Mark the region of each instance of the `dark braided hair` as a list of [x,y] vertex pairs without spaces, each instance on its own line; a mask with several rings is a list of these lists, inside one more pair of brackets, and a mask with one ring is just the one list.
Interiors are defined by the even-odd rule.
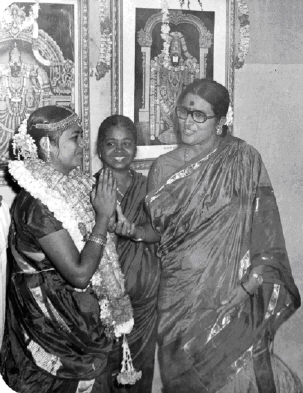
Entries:
[[67,118],[74,112],[67,108],[54,105],[50,105],[48,106],[40,107],[31,114],[27,122],[27,131],[30,136],[34,139],[37,149],[38,157],[45,160],[46,158],[42,149],[40,145],[40,141],[43,137],[48,136],[50,143],[58,147],[59,140],[61,136],[64,131],[60,130],[56,131],[51,131],[37,128],[35,125],[38,124],[47,124],[56,123]]

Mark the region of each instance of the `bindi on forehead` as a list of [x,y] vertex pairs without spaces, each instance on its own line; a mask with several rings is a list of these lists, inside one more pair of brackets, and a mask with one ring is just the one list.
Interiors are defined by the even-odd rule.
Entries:
[[189,104],[190,106],[194,106],[194,104],[195,104],[193,100],[191,100]]

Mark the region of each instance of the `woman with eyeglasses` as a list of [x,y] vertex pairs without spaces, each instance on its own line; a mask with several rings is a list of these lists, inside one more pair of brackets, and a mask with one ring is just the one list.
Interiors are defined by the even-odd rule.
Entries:
[[[154,162],[149,174],[149,192],[146,198],[146,204],[152,223],[137,227],[125,221],[117,225],[117,231],[133,237],[144,237],[145,241],[159,240],[158,254],[161,259],[162,272],[160,283],[158,306],[158,330],[160,370],[165,393],[201,392],[266,393],[301,391],[302,387],[284,363],[270,352],[275,333],[280,325],[289,318],[300,305],[300,296],[292,276],[274,193],[267,173],[259,153],[245,142],[227,133],[225,123],[230,101],[227,89],[215,81],[201,79],[193,82],[180,94],[175,111],[178,121],[181,143],[177,149],[161,156]],[[277,370],[281,373],[277,379]]]

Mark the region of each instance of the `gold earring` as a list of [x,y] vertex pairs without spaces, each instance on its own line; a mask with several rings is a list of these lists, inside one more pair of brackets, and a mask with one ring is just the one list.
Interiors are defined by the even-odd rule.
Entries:
[[219,123],[216,128],[216,134],[218,135],[222,135],[223,130],[222,129],[222,124]]

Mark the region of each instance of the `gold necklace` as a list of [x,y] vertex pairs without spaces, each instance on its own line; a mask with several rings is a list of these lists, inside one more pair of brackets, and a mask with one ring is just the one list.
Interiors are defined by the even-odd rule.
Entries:
[[118,187],[117,187],[116,191],[117,191],[119,195],[123,198],[124,196],[124,194],[120,191]]
[[[125,193],[129,186],[128,185],[124,193],[122,193],[122,192],[119,188],[118,186],[116,189],[117,193],[123,198],[124,198]],[[130,184],[131,184],[133,176],[133,174],[130,169],[129,171],[128,169],[129,179],[126,180],[125,184],[127,185],[128,180],[130,180]]]
[[[190,156],[190,146],[185,146],[184,151],[184,162],[186,163],[190,161],[194,158],[198,156],[200,154],[196,154],[191,157]],[[206,160],[217,150],[218,146],[218,143],[217,146],[211,151],[207,154],[205,155],[204,159]]]

